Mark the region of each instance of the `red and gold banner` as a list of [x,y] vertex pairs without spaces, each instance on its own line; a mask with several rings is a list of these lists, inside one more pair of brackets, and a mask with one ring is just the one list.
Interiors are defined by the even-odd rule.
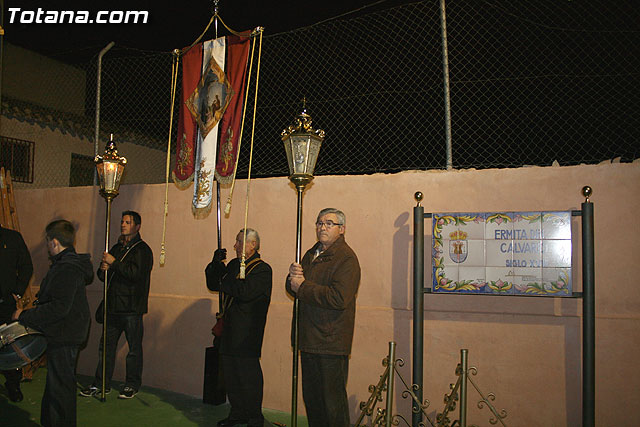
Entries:
[[239,141],[242,119],[244,100],[247,82],[247,66],[250,43],[249,37],[227,36],[227,45],[226,74],[235,95],[231,100],[222,118],[215,175],[216,179],[223,184],[231,184],[238,154]]
[[201,42],[191,48],[183,57],[183,69],[182,90],[179,117],[176,156],[176,161],[173,169],[172,176],[175,183],[179,188],[187,188],[193,180],[195,168],[195,160],[197,147],[196,142],[198,132],[196,121],[188,109],[186,102],[197,87],[201,77],[202,68],[203,46]]
[[183,76],[176,158],[172,175],[175,183],[180,188],[185,188],[194,181],[194,193],[192,210],[195,218],[206,218],[210,212],[213,197],[214,179],[226,184],[232,181],[239,149],[244,100],[248,77],[247,66],[251,38],[234,35],[207,41],[194,46],[183,56]]

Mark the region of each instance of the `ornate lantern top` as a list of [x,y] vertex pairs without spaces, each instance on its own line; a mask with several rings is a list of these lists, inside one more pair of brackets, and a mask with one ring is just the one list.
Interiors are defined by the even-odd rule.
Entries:
[[296,118],[293,124],[284,129],[281,135],[287,157],[290,174],[289,178],[300,191],[312,180],[315,167],[320,148],[325,136],[325,132],[319,129],[315,131],[312,127],[312,121],[306,110],[306,99],[303,99],[303,110]]
[[93,161],[97,164],[101,162],[116,162],[122,165],[126,165],[127,159],[124,157],[118,156],[117,146],[113,138],[113,134],[110,135],[110,141],[108,141],[105,147],[105,152],[103,156],[97,155]]
[[320,138],[324,138],[325,134],[324,130],[319,129],[315,130],[312,127],[312,120],[311,116],[307,114],[306,105],[306,97],[303,100],[303,107],[302,111],[294,120],[294,124],[290,125],[282,131],[281,136],[283,140],[289,137],[295,133],[301,133],[312,134],[316,135]]
[[100,192],[102,196],[108,199],[115,198],[118,194],[121,179],[127,161],[125,157],[118,156],[117,147],[111,133],[110,141],[106,144],[104,156],[97,155],[94,160],[100,183]]

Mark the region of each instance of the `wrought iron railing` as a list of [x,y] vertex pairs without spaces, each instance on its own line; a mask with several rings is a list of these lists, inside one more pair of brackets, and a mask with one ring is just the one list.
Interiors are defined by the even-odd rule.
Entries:
[[[493,403],[496,398],[494,392],[484,393],[472,377],[477,375],[478,371],[476,367],[468,366],[468,349],[460,349],[460,361],[455,368],[456,382],[450,385],[451,391],[443,397],[444,406],[441,412],[436,412],[435,421],[427,414],[427,408],[431,405],[428,400],[421,401],[416,392],[422,386],[415,384],[408,384],[397,368],[404,366],[404,360],[395,358],[395,342],[391,341],[389,345],[389,354],[381,361],[385,369],[377,384],[369,386],[370,398],[365,402],[360,402],[360,408],[361,412],[355,424],[356,427],[373,426],[383,426],[387,427],[400,425],[401,421],[410,426],[410,421],[401,414],[393,414],[393,401],[395,376],[401,381],[403,388],[401,394],[402,398],[411,399],[414,411],[420,412],[425,419],[419,426],[444,427],[479,427],[475,424],[468,424],[467,418],[468,384],[470,383],[481,399],[476,403],[479,409],[489,408],[490,413],[489,424],[507,427],[504,421],[508,412],[504,409],[498,410]],[[453,415],[458,407],[458,418],[452,420]],[[385,407],[377,407],[383,400],[384,393]]]

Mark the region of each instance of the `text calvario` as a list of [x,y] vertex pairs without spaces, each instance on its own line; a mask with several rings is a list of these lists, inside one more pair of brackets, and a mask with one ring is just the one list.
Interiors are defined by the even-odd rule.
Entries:
[[128,24],[147,23],[149,15],[149,11],[111,11],[103,10],[94,12],[86,11],[46,10],[39,8],[36,10],[26,10],[15,7],[8,8],[9,14],[9,21],[12,25],[13,23],[28,24],[91,24],[95,23],[100,24]]

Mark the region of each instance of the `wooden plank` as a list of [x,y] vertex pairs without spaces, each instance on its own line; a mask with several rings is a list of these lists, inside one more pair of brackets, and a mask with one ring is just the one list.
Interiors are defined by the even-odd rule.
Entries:
[[[3,203],[3,212],[6,216],[7,206],[10,213],[8,217],[5,216],[7,227],[19,232],[20,230],[16,206],[15,201],[14,190],[11,175],[8,169],[5,173],[4,168],[0,172],[2,173],[2,177],[4,192],[6,192],[7,198],[3,197],[5,203]],[[33,282],[33,277],[27,287],[23,296],[24,304],[24,310],[29,309],[34,307],[33,303],[36,299],[36,294],[31,283]]]
[[3,227],[8,228],[12,228],[9,224],[9,217],[8,202],[5,185],[5,170],[3,166],[0,170],[0,223]]
[[5,182],[7,190],[8,196],[9,205],[9,209],[14,230],[20,231],[20,227],[17,214],[17,210],[15,202],[14,192],[12,180],[11,176],[10,171],[6,171],[6,178]]
[[[11,175],[9,170],[5,171],[3,167],[0,170],[0,202],[1,204],[0,215],[3,227],[10,228],[20,232],[20,230]],[[23,379],[32,379],[35,372],[40,366],[46,366],[46,352],[41,357],[22,368]],[[32,285],[33,277],[32,277],[23,295],[24,305],[25,310],[33,308],[36,298],[36,294]]]

